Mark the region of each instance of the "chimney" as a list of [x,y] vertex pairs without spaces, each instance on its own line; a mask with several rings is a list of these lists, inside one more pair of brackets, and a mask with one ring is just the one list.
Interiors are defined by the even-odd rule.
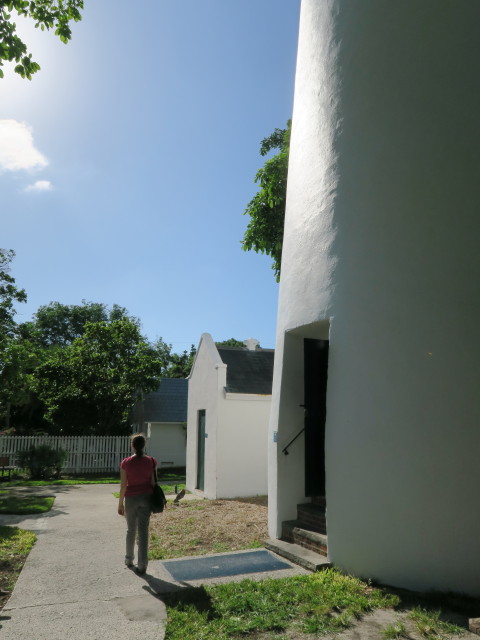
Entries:
[[259,341],[253,338],[249,338],[243,342],[246,346],[247,350],[255,351],[259,345]]

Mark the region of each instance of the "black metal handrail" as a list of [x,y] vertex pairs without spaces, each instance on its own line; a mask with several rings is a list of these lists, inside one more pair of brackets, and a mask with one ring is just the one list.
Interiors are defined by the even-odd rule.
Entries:
[[293,443],[301,434],[305,429],[305,427],[303,427],[294,437],[282,450],[282,453],[284,453],[284,455],[289,455],[288,449]]

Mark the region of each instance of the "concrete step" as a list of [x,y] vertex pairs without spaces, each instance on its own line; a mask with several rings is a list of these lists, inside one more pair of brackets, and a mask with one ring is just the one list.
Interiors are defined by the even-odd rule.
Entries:
[[319,532],[317,530],[306,525],[297,520],[292,521],[284,521],[282,524],[282,539],[288,542],[297,544],[301,546],[324,556],[327,556],[328,552],[327,543],[327,534]]
[[309,503],[305,504],[297,504],[297,519],[300,523],[300,526],[304,526],[306,528],[311,529],[320,533],[326,534],[326,519],[325,508],[324,506]]
[[281,540],[273,539],[269,539],[264,542],[265,548],[311,571],[318,571],[332,566],[326,557],[296,544],[294,544]]

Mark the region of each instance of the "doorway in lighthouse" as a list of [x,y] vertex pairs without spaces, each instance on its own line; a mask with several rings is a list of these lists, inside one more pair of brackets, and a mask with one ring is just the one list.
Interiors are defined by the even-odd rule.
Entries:
[[[296,520],[281,520],[281,537],[284,541],[303,546],[324,556],[328,554],[326,519],[326,474],[325,453],[326,407],[329,349],[329,341],[316,336],[329,336],[329,324],[323,323],[303,327],[294,334],[287,335],[284,364],[289,373],[288,382],[284,392],[285,402],[283,412],[284,425],[292,424],[299,406],[303,408],[303,415],[297,427],[302,427],[282,450],[285,455],[289,455],[289,448],[296,457],[296,464],[288,463],[291,474],[297,469],[297,488],[302,492],[304,497],[301,503],[296,502]],[[303,435],[303,449],[295,451],[295,442],[301,442],[299,435]]]
[[325,432],[326,410],[326,394],[327,386],[329,341],[323,340],[304,338],[304,409],[305,415],[304,419],[305,435],[304,441],[305,445],[305,496],[313,498],[320,498],[323,503],[325,502]]

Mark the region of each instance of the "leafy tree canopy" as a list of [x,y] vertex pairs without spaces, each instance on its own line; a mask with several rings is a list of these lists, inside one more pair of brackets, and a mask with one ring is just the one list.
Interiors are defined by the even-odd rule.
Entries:
[[35,340],[44,347],[55,346],[66,346],[72,344],[74,340],[84,334],[87,323],[104,322],[112,322],[119,319],[128,318],[138,326],[138,320],[130,316],[125,308],[115,305],[110,309],[103,303],[87,302],[83,300],[81,305],[66,305],[59,302],[52,302],[47,305],[42,305],[33,316],[32,321],[20,325],[19,330],[21,335]]
[[263,167],[258,170],[254,181],[260,185],[260,189],[247,206],[244,214],[249,215],[250,219],[242,241],[242,248],[246,251],[253,250],[258,253],[267,254],[273,258],[272,268],[278,283],[280,277],[280,273],[284,226],[289,150],[291,126],[291,121],[289,120],[285,129],[276,128],[270,136],[262,140],[260,148],[260,155],[265,156],[274,149],[279,149],[279,153],[267,159]]
[[[139,320],[128,315],[126,308],[116,305],[110,308],[100,303],[82,301],[81,305],[66,305],[56,302],[41,306],[30,321],[19,325],[4,362],[5,383],[0,390],[0,409],[6,428],[10,425],[21,433],[40,430],[52,433],[104,433],[126,428],[124,402],[117,386],[110,385],[112,406],[117,405],[112,398],[119,398],[120,414],[111,411],[114,427],[109,421],[104,422],[99,406],[106,406],[106,385],[100,382],[106,375],[105,363],[110,359],[118,361],[118,371],[125,383],[125,367],[132,367],[132,377],[135,369],[128,357],[131,352],[145,355],[141,369],[148,374],[152,365],[156,376],[168,364],[170,353],[168,344],[163,351],[154,349],[140,334]],[[135,381],[135,386],[131,388],[128,403],[134,403],[137,397],[151,388],[150,374],[146,377],[126,378]],[[96,369],[90,366],[90,374],[96,373],[97,381],[86,384],[89,340],[91,349],[97,353]],[[124,321],[139,338],[136,344],[130,337],[128,343],[125,331],[115,333],[112,326]],[[91,327],[103,327],[107,335],[113,336],[108,350],[105,340],[99,347],[98,333]],[[60,378],[54,383],[55,371]],[[113,341],[115,336],[119,338],[117,346]],[[122,351],[127,343],[129,348]]]
[[143,393],[157,389],[163,363],[153,349],[141,335],[139,327],[132,319],[125,317],[111,321],[87,322],[83,335],[74,340],[69,346],[51,351],[50,357],[34,373],[34,387],[47,409],[46,417],[61,433],[69,435],[90,433],[100,435],[128,433],[128,415],[135,402]]
[[40,70],[40,65],[32,59],[32,54],[28,52],[27,46],[16,33],[16,24],[12,19],[15,15],[33,19],[36,28],[40,27],[42,31],[53,29],[62,42],[68,43],[72,36],[70,24],[73,21],[80,21],[84,4],[83,0],[0,0],[0,79],[4,76],[2,68],[4,61],[16,62],[15,71],[23,78],[31,79],[33,74]]
[[29,357],[28,353],[16,344],[15,302],[25,302],[27,298],[25,291],[16,287],[15,280],[10,274],[10,265],[15,255],[12,250],[0,249],[0,414],[8,414],[10,400],[20,386],[18,381],[22,378],[24,368],[23,364],[25,359]]
[[14,302],[25,302],[27,298],[25,291],[16,287],[15,280],[10,274],[10,265],[15,255],[13,250],[0,249],[0,345],[5,339],[14,336],[15,324],[14,317],[15,315]]
[[162,377],[173,378],[186,378],[190,373],[196,353],[196,349],[194,345],[191,346],[189,351],[185,350],[180,354],[176,353],[172,353],[172,345],[164,342],[162,338],[160,338],[153,344],[154,348],[160,356],[163,364],[161,375]]
[[191,344],[190,351],[185,350],[181,354],[171,353],[169,366],[167,370],[167,377],[176,378],[186,378],[190,373],[196,353],[196,349],[194,345]]
[[223,341],[217,342],[216,341],[216,346],[237,347],[245,348],[245,345],[243,341],[236,340],[235,338],[231,338]]

